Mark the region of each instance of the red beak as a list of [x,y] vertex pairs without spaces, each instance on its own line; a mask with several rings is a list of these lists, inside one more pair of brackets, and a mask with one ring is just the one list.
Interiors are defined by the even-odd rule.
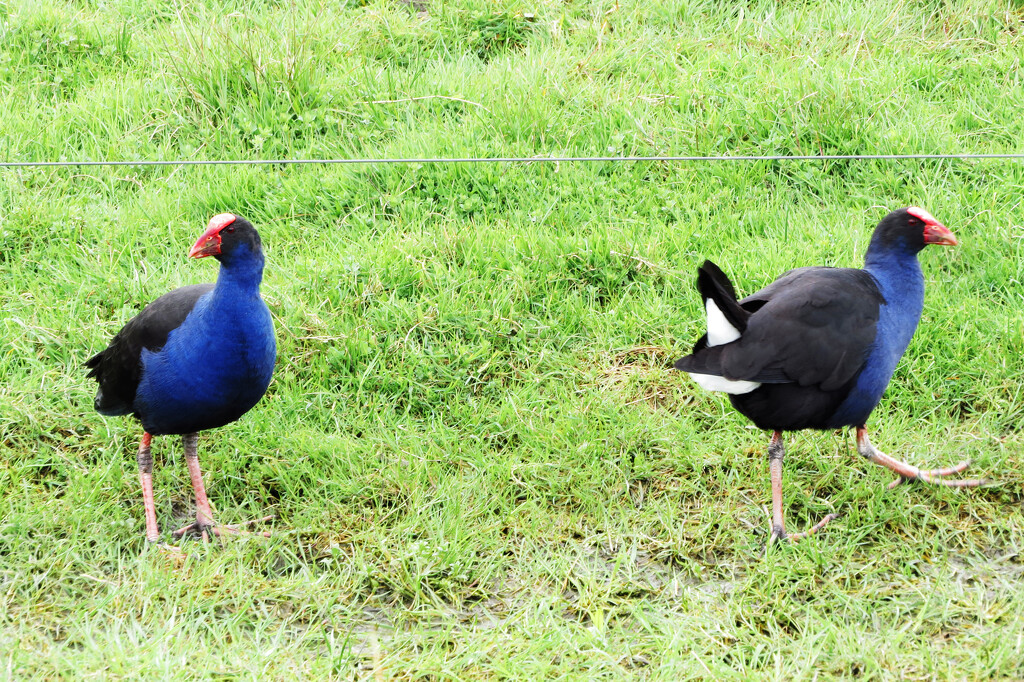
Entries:
[[221,254],[221,237],[220,233],[222,229],[236,220],[236,216],[228,213],[215,215],[209,222],[207,229],[197,240],[188,253],[190,258],[200,258],[208,256],[215,256]]
[[931,224],[926,223],[924,231],[924,240],[925,244],[938,245],[949,245],[954,246],[958,244],[957,240],[950,230],[940,223],[936,222]]
[[952,232],[936,219],[926,210],[920,207],[912,206],[907,209],[908,213],[922,221],[925,225],[923,235],[925,244],[940,245],[957,245],[958,243]]

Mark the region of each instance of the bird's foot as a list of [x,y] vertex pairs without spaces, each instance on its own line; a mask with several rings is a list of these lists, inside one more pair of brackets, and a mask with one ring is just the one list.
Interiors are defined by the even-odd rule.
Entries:
[[193,532],[201,536],[204,542],[209,542],[211,533],[219,538],[225,535],[259,535],[265,537],[271,537],[271,533],[265,531],[252,533],[242,529],[246,526],[269,521],[275,518],[273,514],[264,517],[236,524],[218,525],[202,523],[198,520],[174,531],[172,535],[178,539],[187,533]]
[[787,534],[782,526],[778,525],[773,525],[771,535],[768,542],[769,546],[781,542],[794,543],[820,531],[831,521],[839,518],[840,514],[836,513],[832,513],[827,515],[819,522],[807,530],[799,533]]
[[945,477],[961,473],[970,466],[970,462],[966,460],[952,467],[930,470],[922,470],[917,467],[894,458],[878,449],[870,442],[865,428],[861,426],[856,429],[857,446],[858,452],[867,459],[896,473],[899,477],[887,486],[891,489],[910,481],[920,481],[931,484],[959,488],[967,488],[994,485],[986,479],[945,479]]

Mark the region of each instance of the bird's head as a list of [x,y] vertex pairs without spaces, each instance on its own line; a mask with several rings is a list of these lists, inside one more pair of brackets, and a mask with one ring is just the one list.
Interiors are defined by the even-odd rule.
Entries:
[[211,218],[205,231],[197,240],[189,252],[189,257],[198,258],[213,256],[219,261],[224,262],[231,259],[232,255],[241,250],[245,250],[254,254],[261,253],[261,242],[258,233],[252,224],[243,218],[234,214],[222,213]]
[[882,248],[887,250],[898,249],[905,250],[915,254],[928,245],[957,245],[957,240],[951,231],[924,209],[919,207],[908,207],[891,212],[877,226],[871,240],[873,248]]

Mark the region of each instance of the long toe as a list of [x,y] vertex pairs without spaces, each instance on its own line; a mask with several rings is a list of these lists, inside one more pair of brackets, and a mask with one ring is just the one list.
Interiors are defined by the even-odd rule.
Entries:
[[243,530],[244,527],[273,520],[275,515],[269,515],[237,524],[215,525],[202,525],[197,521],[189,524],[173,532],[173,536],[177,538],[191,532],[199,534],[205,542],[209,542],[211,533],[219,538],[228,535],[256,535],[266,537],[271,537],[271,533],[266,531],[254,532]]
[[159,543],[157,546],[157,551],[162,555],[176,562],[179,562],[185,559],[187,555],[179,547],[165,543]]
[[819,522],[807,530],[800,533],[789,534],[786,539],[791,543],[796,542],[820,531],[831,521],[839,518],[840,514],[836,513],[832,513],[827,515]]
[[902,475],[887,486],[890,490],[904,483],[915,481],[920,481],[928,484],[959,488],[967,488],[991,485],[991,482],[985,479],[948,479],[944,477],[960,474],[970,466],[970,460],[965,460],[952,467],[930,470],[917,470],[916,475],[908,476]]

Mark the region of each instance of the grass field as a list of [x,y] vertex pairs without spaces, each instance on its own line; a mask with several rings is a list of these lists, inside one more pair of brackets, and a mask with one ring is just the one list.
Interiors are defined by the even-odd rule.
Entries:
[[[1024,313],[1024,168],[1019,160],[707,163],[529,163],[0,169],[0,678],[13,679],[751,679],[1024,679]],[[13,161],[603,155],[1020,152],[1024,135],[1024,10],[1019,2],[857,1],[813,2],[479,0],[403,2],[0,0],[0,159]],[[906,486],[887,492],[888,473],[856,457],[848,433],[791,433],[785,473],[786,522],[796,531],[836,510],[845,515],[813,539],[766,553],[769,493],[765,435],[669,366],[703,333],[694,267],[711,257],[748,293],[798,264],[860,265],[872,227],[890,208],[923,205],[953,230],[961,246],[922,252],[928,293],[921,325],[870,425],[878,447],[927,468],[972,458],[972,473],[1001,481],[997,487],[965,491]],[[147,302],[175,286],[214,278],[216,263],[185,258],[211,214],[237,211],[260,227],[269,260],[262,290],[275,318],[280,356],[270,392],[241,422],[201,436],[200,453],[212,501],[225,523],[273,512],[272,537],[183,543],[184,561],[147,546],[135,462],[139,425],[96,415],[82,363]],[[166,532],[194,513],[179,441],[155,440],[157,518]]]

